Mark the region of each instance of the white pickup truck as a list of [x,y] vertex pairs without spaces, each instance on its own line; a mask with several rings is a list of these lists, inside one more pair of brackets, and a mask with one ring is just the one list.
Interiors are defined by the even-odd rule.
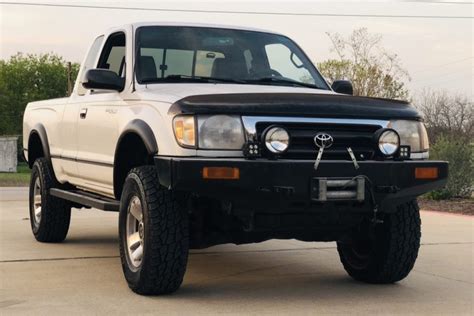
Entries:
[[420,242],[420,220],[416,197],[446,183],[447,162],[427,161],[429,144],[420,115],[405,102],[351,96],[353,86],[347,81],[336,81],[330,87],[302,50],[290,38],[272,32],[236,27],[155,23],[140,23],[113,28],[96,38],[82,64],[72,95],[67,98],[28,103],[24,116],[24,154],[32,170],[30,189],[30,220],[35,239],[42,242],[60,242],[66,238],[70,222],[71,208],[87,207],[119,212],[120,254],[125,277],[131,289],[139,294],[160,294],[174,292],[181,285],[186,268],[189,249],[228,243],[250,243],[276,238],[294,238],[305,241],[336,241],[344,269],[355,279],[371,283],[392,283],[407,277],[415,262]]

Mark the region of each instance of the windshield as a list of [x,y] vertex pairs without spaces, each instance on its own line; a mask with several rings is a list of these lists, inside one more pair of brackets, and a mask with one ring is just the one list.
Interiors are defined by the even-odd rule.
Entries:
[[300,86],[304,86],[322,89],[328,89],[327,84],[306,56],[296,44],[286,37],[279,35],[252,31],[199,27],[148,26],[138,28],[137,32],[136,53],[137,57],[135,67],[137,82],[142,83],[181,82],[209,82],[262,84]]

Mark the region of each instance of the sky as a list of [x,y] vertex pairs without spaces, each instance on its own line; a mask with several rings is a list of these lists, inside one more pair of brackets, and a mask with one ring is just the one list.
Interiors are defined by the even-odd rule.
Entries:
[[[167,1],[151,1],[147,0],[121,1],[20,0],[14,1],[0,0],[0,58],[7,59],[18,52],[29,53],[55,52],[70,61],[81,62],[94,37],[110,27],[132,22],[149,21],[164,21],[210,23],[255,27],[276,31],[285,34],[297,42],[315,63],[335,56],[331,49],[331,42],[326,32],[335,32],[347,37],[354,29],[366,27],[370,33],[379,34],[383,37],[382,43],[386,50],[399,56],[402,66],[410,73],[411,81],[407,82],[411,95],[415,96],[424,89],[445,90],[453,94],[461,94],[473,99],[474,75],[474,1],[463,0],[349,1],[296,1],[261,0],[257,1],[185,1],[181,0]],[[276,15],[229,13],[182,12],[141,10],[120,10],[89,8],[74,8],[16,5],[21,2],[145,8],[216,11],[335,14],[347,16],[328,16]],[[414,18],[388,17],[393,16],[418,16]],[[439,18],[423,18],[419,16],[437,16]],[[366,15],[380,15],[384,17],[370,17]]]

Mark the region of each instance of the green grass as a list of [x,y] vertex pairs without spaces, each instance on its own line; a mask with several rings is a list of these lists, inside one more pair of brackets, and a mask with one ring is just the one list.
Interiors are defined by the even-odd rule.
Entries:
[[17,169],[17,173],[8,173],[0,172],[0,187],[15,186],[27,186],[29,185],[30,175],[30,170],[27,164],[25,163],[19,163]]

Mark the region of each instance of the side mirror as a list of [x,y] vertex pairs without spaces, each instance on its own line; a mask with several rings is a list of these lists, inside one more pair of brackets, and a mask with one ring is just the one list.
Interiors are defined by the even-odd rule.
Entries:
[[91,69],[86,72],[85,77],[85,82],[82,83],[83,87],[87,89],[98,89],[111,90],[122,91],[124,88],[125,82],[124,78],[119,77],[116,73],[110,70],[104,69]]
[[335,92],[343,94],[352,95],[353,95],[353,87],[351,82],[347,80],[338,80],[334,81],[331,87]]

